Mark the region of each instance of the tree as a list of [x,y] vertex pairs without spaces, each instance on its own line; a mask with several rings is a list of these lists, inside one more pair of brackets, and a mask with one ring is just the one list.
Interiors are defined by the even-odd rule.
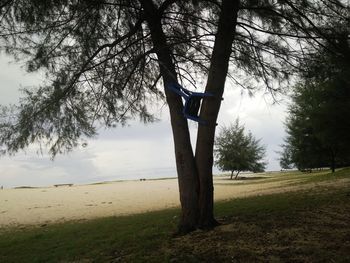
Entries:
[[[348,18],[348,7],[343,5],[341,1],[301,1],[285,0],[267,1],[245,0],[196,0],[191,1],[169,0],[111,0],[107,1],[97,0],[88,1],[70,0],[1,0],[0,23],[1,49],[18,59],[26,61],[28,71],[44,70],[48,76],[45,84],[33,90],[26,90],[20,104],[4,111],[0,127],[0,145],[4,153],[13,154],[35,142],[45,143],[52,155],[72,150],[84,136],[90,137],[96,134],[96,124],[112,126],[125,123],[131,118],[138,117],[145,122],[153,122],[153,115],[147,110],[150,103],[163,99],[167,100],[171,118],[182,213],[180,218],[179,232],[187,232],[199,228],[210,228],[218,224],[213,215],[213,185],[212,174],[215,127],[227,75],[237,86],[251,89],[264,87],[273,94],[278,92],[303,55],[323,44],[319,40],[326,37],[327,24],[330,19],[343,20]],[[172,82],[196,86],[195,79],[206,78],[204,90],[214,95],[203,100],[200,110],[200,118],[206,121],[206,125],[199,125],[195,153],[191,146],[188,124],[182,113],[183,99],[168,88]]]
[[292,160],[292,155],[291,148],[286,144],[281,145],[281,146],[283,150],[276,153],[280,154],[279,163],[281,168],[284,169],[292,169],[294,165],[293,161]]
[[348,117],[350,113],[350,80],[349,76],[350,72],[350,48],[348,40],[348,33],[344,27],[338,27],[335,33],[339,35],[333,45],[337,47],[337,52],[331,52],[330,48],[325,48],[316,53],[311,56],[300,81],[294,88],[293,99],[292,103],[289,108],[289,117],[286,124],[287,132],[288,136],[284,148],[283,154],[291,153],[289,162],[295,163],[299,169],[313,168],[317,167],[330,166],[334,173],[336,166],[350,165],[350,122]]
[[263,161],[266,153],[266,150],[264,146],[260,145],[260,140],[255,139],[251,133],[245,134],[244,126],[239,124],[239,119],[236,119],[235,123],[227,127],[222,127],[216,139],[215,144],[216,165],[223,171],[231,171],[231,179],[233,178],[234,172],[236,172],[235,179],[236,179],[241,171],[264,172],[267,163]]

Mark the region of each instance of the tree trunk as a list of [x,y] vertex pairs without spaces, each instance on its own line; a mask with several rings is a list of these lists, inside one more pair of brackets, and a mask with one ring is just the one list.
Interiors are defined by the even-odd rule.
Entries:
[[145,14],[146,20],[150,29],[153,45],[159,61],[159,65],[165,88],[165,92],[170,111],[171,120],[175,149],[175,153],[178,177],[180,197],[182,212],[179,228],[179,232],[184,233],[194,230],[198,227],[203,228],[211,228],[217,224],[213,214],[213,180],[212,176],[213,156],[213,150],[216,120],[219,111],[227,73],[232,43],[234,38],[239,2],[238,0],[223,0],[221,9],[221,13],[214,45],[210,68],[206,87],[206,91],[213,93],[215,97],[209,97],[203,101],[200,117],[208,122],[208,125],[200,125],[198,131],[196,153],[196,158],[194,158],[190,141],[190,137],[187,120],[183,116],[182,111],[183,105],[181,97],[168,90],[166,87],[171,82],[177,81],[176,73],[174,64],[171,58],[171,51],[167,45],[166,39],[156,7],[152,0],[140,0]]
[[198,130],[196,149],[196,161],[199,178],[199,228],[211,228],[217,225],[213,212],[213,179],[212,175],[213,159],[213,151],[216,122],[219,111],[229,64],[229,58],[231,53],[231,49],[234,38],[237,19],[237,15],[239,7],[239,0],[222,0],[221,12],[216,35],[206,87],[205,91],[214,94],[214,96],[205,98],[203,101],[200,114],[200,118],[206,121],[208,125],[199,125]]
[[235,176],[235,181],[237,179],[240,172],[239,170]]
[[233,178],[233,175],[234,171],[231,171],[230,180],[234,179]]
[[181,216],[178,228],[179,233],[186,233],[196,229],[199,216],[198,211],[198,189],[199,189],[197,169],[191,144],[187,120],[183,115],[182,111],[183,107],[182,98],[176,94],[170,91],[166,88],[169,83],[173,82],[177,82],[175,67],[171,57],[171,52],[166,42],[166,38],[162,28],[161,21],[154,4],[151,0],[140,0],[145,12],[147,22],[150,29],[152,40],[159,62],[160,71],[163,79],[166,97],[170,112],[172,130],[174,142],[176,163],[178,178],[181,208]]
[[335,154],[333,150],[331,150],[331,169],[332,173],[334,173],[336,168]]

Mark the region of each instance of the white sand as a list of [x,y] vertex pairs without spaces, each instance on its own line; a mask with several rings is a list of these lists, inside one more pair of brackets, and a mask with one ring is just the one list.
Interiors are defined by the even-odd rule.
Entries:
[[[80,220],[106,216],[133,214],[138,213],[166,208],[179,206],[179,197],[177,179],[167,179],[165,180],[129,181],[90,185],[67,186],[29,189],[8,189],[0,190],[0,227],[34,224],[42,224],[72,220]],[[215,180],[215,200],[220,200],[288,190],[293,190],[294,187],[288,186],[289,181],[269,182],[252,184],[245,181],[231,181],[220,178]]]

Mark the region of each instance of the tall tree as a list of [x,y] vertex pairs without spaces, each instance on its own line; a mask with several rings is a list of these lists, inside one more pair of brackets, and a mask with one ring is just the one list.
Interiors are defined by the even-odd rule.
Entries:
[[348,117],[350,113],[350,46],[349,46],[347,29],[338,25],[334,33],[339,35],[333,45],[338,49],[332,50],[330,46],[326,44],[325,48],[316,53],[311,55],[305,68],[302,78],[298,84],[294,89],[293,97],[293,101],[289,108],[289,116],[286,125],[288,135],[284,147],[284,153],[290,152],[290,162],[295,163],[299,169],[312,168],[326,166],[330,166],[333,172],[337,166],[349,165],[350,161],[350,121]]
[[[166,99],[169,107],[173,133],[182,212],[179,228],[179,232],[187,232],[197,228],[209,228],[217,224],[213,214],[213,183],[212,179],[213,149],[216,123],[227,74],[237,86],[250,89],[264,87],[273,94],[281,89],[281,85],[295,69],[299,60],[306,53],[322,44],[319,40],[326,37],[327,24],[330,19],[343,20],[348,18],[348,8],[339,0],[330,1],[256,0],[203,0],[191,1],[169,0],[111,0],[107,1],[97,0],[90,1],[70,0],[1,0],[0,20],[1,49],[18,59],[26,61],[28,71],[46,71],[47,81],[35,90],[26,90],[20,104],[11,108],[15,115],[4,113],[0,126],[0,144],[4,153],[12,154],[34,142],[44,142],[52,155],[72,150],[83,136],[89,137],[95,135],[97,123],[112,126],[125,123],[131,118],[139,116],[142,121],[149,122],[154,119],[148,109],[149,104],[156,100]],[[182,114],[183,103],[180,97],[167,87],[173,82],[196,86],[195,79],[205,77],[207,81],[204,90],[215,95],[204,99],[200,111],[200,118],[206,121],[206,125],[199,125],[195,153],[191,146],[187,121]]]
[[266,151],[265,147],[260,144],[260,140],[258,140],[253,136],[251,132],[246,133],[244,126],[239,124],[239,119],[236,119],[235,123],[227,127],[222,127],[215,141],[215,145],[216,165],[223,171],[231,171],[231,179],[233,178],[234,172],[236,172],[235,179],[237,179],[239,173],[243,171],[260,172],[264,171],[267,163],[262,159],[265,157]]

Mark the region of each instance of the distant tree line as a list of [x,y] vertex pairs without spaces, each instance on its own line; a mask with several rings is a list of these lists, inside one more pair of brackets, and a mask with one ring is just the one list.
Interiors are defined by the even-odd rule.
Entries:
[[289,107],[289,115],[286,122],[286,130],[287,134],[281,155],[280,164],[283,169],[295,167],[301,170],[310,169],[320,167],[330,167],[334,173],[337,167],[350,166],[350,58],[349,35],[348,29],[340,26],[334,30],[337,35],[337,39],[325,45],[323,49],[310,56],[306,64],[303,65],[304,72],[301,75],[301,80],[295,85],[292,96],[292,102]]

